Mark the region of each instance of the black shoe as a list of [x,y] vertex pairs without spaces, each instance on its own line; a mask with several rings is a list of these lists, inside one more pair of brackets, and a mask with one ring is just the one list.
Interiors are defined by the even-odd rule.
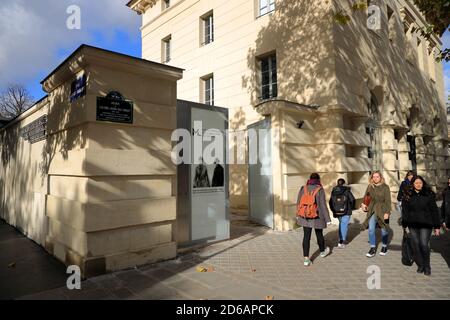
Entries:
[[369,251],[366,255],[366,257],[371,258],[375,256],[376,252],[376,248],[372,247],[371,247]]
[[425,269],[424,271],[424,275],[429,276],[431,276],[431,270],[429,269]]
[[387,253],[387,247],[385,247],[383,246],[379,254],[382,256],[385,256]]
[[424,273],[424,268],[422,267],[418,267],[417,272],[417,273],[421,274],[419,273]]

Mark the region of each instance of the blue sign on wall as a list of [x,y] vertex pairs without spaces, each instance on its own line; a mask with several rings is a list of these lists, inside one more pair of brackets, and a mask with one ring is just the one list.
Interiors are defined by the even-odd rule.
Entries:
[[82,74],[84,75],[80,77],[73,81],[71,85],[71,89],[70,102],[73,102],[86,94],[86,79],[87,81],[86,75]]

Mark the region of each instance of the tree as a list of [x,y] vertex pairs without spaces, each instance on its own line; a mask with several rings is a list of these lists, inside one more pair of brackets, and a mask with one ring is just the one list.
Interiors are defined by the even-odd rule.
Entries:
[[450,0],[413,0],[416,5],[422,12],[429,23],[433,26],[433,30],[437,35],[442,36],[447,29],[450,23]]
[[4,91],[0,93],[0,116],[7,118],[13,118],[22,113],[28,109],[34,104],[34,100],[24,85],[20,84],[12,84],[8,85]]

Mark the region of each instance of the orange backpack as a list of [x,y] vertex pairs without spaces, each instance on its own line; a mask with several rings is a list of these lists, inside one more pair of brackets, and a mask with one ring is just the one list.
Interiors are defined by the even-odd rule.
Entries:
[[297,216],[307,219],[313,219],[318,217],[318,207],[315,200],[315,197],[321,188],[320,186],[315,189],[310,193],[309,194],[307,186],[303,186],[303,194],[297,206]]

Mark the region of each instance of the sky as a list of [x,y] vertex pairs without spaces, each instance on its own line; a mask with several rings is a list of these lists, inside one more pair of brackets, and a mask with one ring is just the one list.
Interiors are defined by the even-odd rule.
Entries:
[[[83,43],[138,57],[141,57],[141,36],[140,31],[141,17],[125,6],[128,0],[14,0],[10,1],[0,0],[0,89],[11,83],[24,83],[36,101],[45,95],[41,88],[40,81]],[[80,30],[67,28],[67,20],[71,18],[71,14],[66,11],[72,5],[76,5],[80,8],[81,18]],[[450,93],[450,61],[444,64],[444,73],[446,92],[446,98]],[[447,31],[442,38],[443,47],[450,48],[450,32]]]
[[[444,76],[446,93],[445,96],[446,97],[445,101],[447,102],[447,100],[450,95],[450,62],[444,62]],[[447,31],[446,31],[441,39],[443,43],[442,48],[450,48],[450,33],[447,28]]]
[[[23,83],[28,89],[36,101],[46,95],[42,90],[40,83],[45,77],[77,48],[82,44],[87,44],[139,57],[141,56],[141,37],[140,33],[141,17],[126,6],[127,0],[14,0],[10,1],[0,0],[0,88],[4,88],[8,83]],[[80,29],[68,29],[67,21],[73,21],[73,11],[66,12],[71,5],[77,5],[80,9]]]

